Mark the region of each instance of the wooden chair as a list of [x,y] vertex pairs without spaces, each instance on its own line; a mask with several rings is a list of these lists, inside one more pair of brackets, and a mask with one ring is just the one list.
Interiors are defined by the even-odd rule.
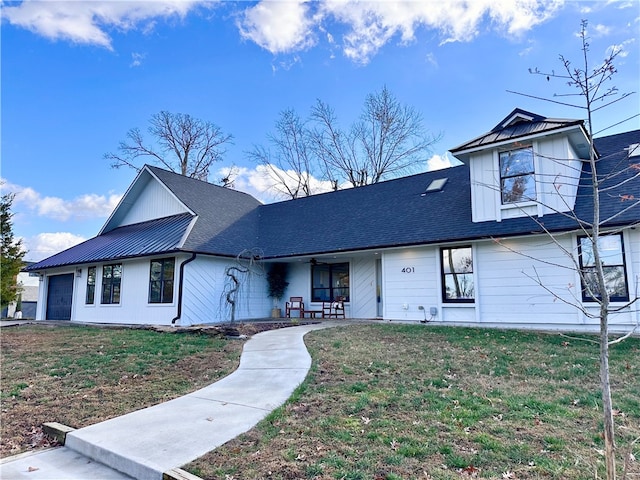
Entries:
[[323,302],[322,307],[322,318],[340,318],[345,319],[344,297],[338,297],[335,301],[331,302]]
[[290,297],[290,300],[286,302],[285,315],[287,318],[291,318],[291,312],[298,312],[299,318],[304,318],[304,306],[303,297]]

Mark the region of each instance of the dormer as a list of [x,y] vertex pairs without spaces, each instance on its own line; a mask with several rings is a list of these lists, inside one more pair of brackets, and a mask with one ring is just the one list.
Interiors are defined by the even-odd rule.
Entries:
[[456,158],[469,166],[472,198],[472,218],[474,222],[491,221],[500,221],[504,219],[529,216],[541,217],[551,213],[571,211],[575,206],[576,194],[582,168],[582,161],[589,158],[589,139],[582,120],[558,119],[546,117],[519,109],[515,109],[488,132],[451,150]]

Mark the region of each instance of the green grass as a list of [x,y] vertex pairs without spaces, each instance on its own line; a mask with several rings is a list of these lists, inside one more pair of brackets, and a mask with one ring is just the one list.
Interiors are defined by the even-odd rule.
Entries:
[[51,327],[39,325],[26,325],[21,327],[3,328],[1,349],[2,377],[0,396],[2,403],[1,424],[2,452],[5,456],[33,448],[43,423],[53,421],[79,428],[173,398],[202,387],[233,371],[237,366],[242,343],[198,334],[177,334],[138,329],[113,329],[68,325]]
[[[592,479],[603,475],[600,433],[601,424],[597,345],[556,335],[528,332],[380,324],[321,330],[304,337],[313,358],[312,370],[295,397],[254,429],[186,467],[206,479],[245,478],[286,479],[290,478],[437,479],[469,478],[471,473],[479,478],[504,478],[509,472],[519,479]],[[615,346],[611,353],[614,407],[622,412],[616,417],[620,468],[623,454],[640,434],[640,340],[636,338]],[[639,445],[635,443],[634,456],[640,457]],[[631,466],[640,474],[637,461]]]

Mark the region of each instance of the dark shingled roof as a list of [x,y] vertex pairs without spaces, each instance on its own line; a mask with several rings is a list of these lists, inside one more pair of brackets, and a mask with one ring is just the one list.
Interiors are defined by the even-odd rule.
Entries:
[[[186,232],[191,216],[186,214],[118,228],[29,267],[31,271],[54,266],[148,255],[176,250],[228,256],[235,256],[245,249],[260,247],[267,258],[275,258],[449,242],[470,241],[475,239],[523,235],[542,231],[542,227],[529,217],[476,223],[472,222],[469,170],[467,164],[365,186],[265,205],[247,194],[216,186],[153,167],[147,167],[198,217],[183,245],[178,246],[180,234]],[[609,191],[601,197],[602,220],[621,212],[608,225],[627,225],[640,222],[640,209],[635,199],[640,199],[640,178],[631,178],[638,171],[630,168],[616,180],[623,178],[632,179],[617,189]],[[628,159],[625,150],[629,145],[640,142],[640,129],[630,132],[596,139],[596,147],[601,156],[598,165],[599,173],[618,171],[630,166],[634,159]],[[593,213],[589,165],[584,163],[575,210],[576,215],[585,222],[591,221]],[[553,231],[573,230],[578,226],[576,221],[561,214],[551,214],[540,219],[546,229]],[[448,179],[442,190],[424,193],[431,181],[444,178]]]
[[[485,238],[512,236],[543,232],[543,228],[530,217],[509,219],[501,221],[472,222],[469,168],[465,165],[406,177],[378,184],[261,206],[260,241],[266,257],[280,257],[372,249],[388,247],[463,241]],[[598,139],[596,145],[602,155],[598,163],[600,173],[622,170],[634,161],[627,159],[624,149],[631,144],[640,142],[640,129],[629,133]],[[634,200],[624,200],[620,197],[640,199],[640,179],[636,178],[601,197],[601,217],[603,221],[633,204]],[[589,165],[585,162],[574,213],[583,221],[591,223],[593,214]],[[576,221],[561,214],[550,214],[539,219],[545,228],[551,231],[574,230],[578,225]],[[607,224],[611,226],[628,224],[640,221],[640,205],[630,209]],[[426,188],[433,180],[446,177],[448,181],[441,192],[425,193]],[[608,181],[612,183],[637,174],[637,169],[627,168],[625,175]]]
[[155,175],[192,211],[197,215],[197,220],[182,248],[187,251],[209,253],[214,253],[227,256],[236,256],[242,249],[256,246],[257,238],[257,226],[258,208],[263,204],[250,195],[231,189],[225,188],[202,181],[193,179],[152,166],[146,166]]

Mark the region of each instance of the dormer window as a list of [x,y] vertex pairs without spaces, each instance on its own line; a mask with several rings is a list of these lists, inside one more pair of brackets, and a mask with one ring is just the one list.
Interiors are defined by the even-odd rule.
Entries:
[[513,150],[499,152],[500,186],[503,205],[521,202],[532,201],[536,199],[536,194],[534,172],[534,156],[532,147],[526,147]]

